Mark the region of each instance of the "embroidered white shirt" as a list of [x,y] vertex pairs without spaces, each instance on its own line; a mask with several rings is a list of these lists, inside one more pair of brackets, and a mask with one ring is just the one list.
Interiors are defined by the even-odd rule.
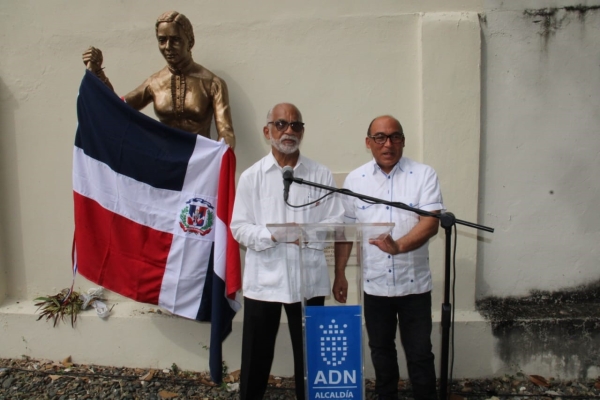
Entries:
[[[374,160],[373,160],[351,172],[345,180],[344,187],[356,193],[395,202],[400,202],[417,209],[428,211],[445,210],[437,176],[433,168],[404,157],[402,157],[389,174],[384,173]],[[429,266],[428,243],[413,251],[393,256],[382,251],[365,240],[362,245],[363,251],[363,283],[365,292],[372,295],[392,297],[423,293],[432,290],[431,272]],[[354,197],[342,196],[346,223],[362,223],[391,222],[396,223],[391,235],[395,241],[405,235],[417,224],[419,217],[413,212],[380,204],[371,204]]]
[[[246,248],[245,266],[243,276],[243,295],[251,299],[289,303],[299,302],[302,298],[299,262],[299,247],[295,244],[273,242],[266,225],[270,223],[343,223],[343,207],[337,195],[331,195],[313,205],[300,208],[293,208],[285,204],[283,197],[283,186],[282,169],[270,153],[241,174],[239,179],[232,218],[230,226],[234,238]],[[306,298],[330,295],[331,287],[325,257],[322,246],[310,246],[303,248],[303,264],[307,269],[305,291]],[[294,177],[329,186],[336,187],[330,169],[301,155],[294,169]],[[303,184],[291,183],[288,202],[293,205],[305,204],[318,199],[328,192],[323,189],[316,188]]]

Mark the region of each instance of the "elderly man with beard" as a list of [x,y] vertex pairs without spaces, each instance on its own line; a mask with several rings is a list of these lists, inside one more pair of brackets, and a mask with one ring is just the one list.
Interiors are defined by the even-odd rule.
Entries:
[[[266,125],[263,129],[264,137],[271,142],[271,152],[244,172],[239,179],[232,220],[230,225],[234,238],[247,249],[243,279],[244,315],[240,385],[240,400],[262,399],[265,393],[272,363],[282,307],[286,312],[293,350],[296,393],[298,399],[305,399],[302,327],[299,254],[298,243],[278,243],[265,226],[270,223],[340,223],[344,217],[341,202],[333,195],[307,207],[294,208],[289,205],[306,204],[323,196],[327,192],[305,185],[291,185],[287,205],[283,198],[282,168],[286,166],[293,167],[295,177],[329,186],[335,186],[332,174],[328,168],[301,155],[299,149],[304,132],[301,112],[292,104],[282,103],[275,106],[268,112]],[[323,249],[308,243],[303,251],[304,266],[310,270],[306,275],[310,281],[305,290],[308,305],[316,306],[324,304],[324,297],[329,294],[329,278]]]

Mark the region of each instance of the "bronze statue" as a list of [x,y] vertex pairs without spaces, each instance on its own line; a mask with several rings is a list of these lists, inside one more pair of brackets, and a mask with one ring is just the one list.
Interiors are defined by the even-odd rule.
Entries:
[[[153,101],[155,114],[162,123],[210,138],[211,119],[214,116],[219,141],[222,137],[232,149],[236,146],[230,110],[227,87],[224,81],[202,66],[193,61],[191,51],[195,43],[192,25],[186,16],[175,11],[170,11],[161,15],[156,22],[156,34],[159,50],[167,62],[167,66],[151,76],[141,85],[126,95],[123,100],[138,111]],[[103,56],[99,49],[91,47],[83,55],[83,61],[87,68],[94,73],[109,87],[114,90],[102,68]]]

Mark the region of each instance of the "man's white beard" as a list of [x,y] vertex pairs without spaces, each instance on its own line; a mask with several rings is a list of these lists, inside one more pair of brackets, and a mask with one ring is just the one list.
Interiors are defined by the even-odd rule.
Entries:
[[[298,138],[294,136],[290,135],[283,135],[279,140],[275,140],[272,136],[270,140],[272,146],[276,148],[279,151],[284,154],[292,154],[296,152],[299,148],[300,142]],[[288,145],[281,142],[284,140],[293,140],[295,143],[291,145]]]

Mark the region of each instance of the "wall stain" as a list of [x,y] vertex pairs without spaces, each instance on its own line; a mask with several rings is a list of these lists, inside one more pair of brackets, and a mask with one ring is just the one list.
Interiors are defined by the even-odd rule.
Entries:
[[483,13],[479,13],[478,16],[479,21],[482,26],[487,26],[487,15]]
[[549,39],[555,34],[557,30],[561,29],[563,23],[567,17],[573,14],[577,14],[579,21],[583,23],[585,22],[585,18],[588,13],[600,10],[600,5],[590,6],[577,5],[554,8],[532,9],[527,9],[523,11],[523,14],[531,19],[533,23],[540,24],[540,29],[539,33],[542,37],[544,41],[544,46],[547,47]]
[[476,302],[476,309],[491,323],[493,335],[498,339],[497,349],[498,355],[509,366],[519,366],[535,360],[551,364],[551,370],[560,371],[578,379],[588,379],[588,373],[592,367],[600,367],[600,281],[570,289],[555,291],[532,291],[529,296],[500,298],[496,297],[487,297]]

